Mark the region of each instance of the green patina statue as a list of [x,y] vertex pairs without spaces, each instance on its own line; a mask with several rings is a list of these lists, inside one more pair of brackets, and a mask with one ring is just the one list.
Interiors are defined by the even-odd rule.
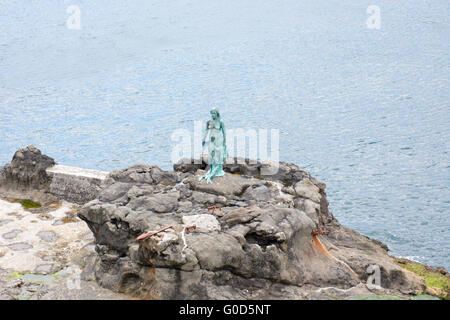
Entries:
[[210,185],[212,178],[224,176],[226,174],[223,170],[223,164],[226,160],[228,156],[226,145],[226,138],[225,127],[223,122],[220,117],[220,114],[217,108],[213,108],[210,112],[211,116],[211,120],[208,120],[206,124],[206,129],[203,138],[202,143],[202,147],[204,147],[208,138],[208,157],[209,171],[204,175],[199,178],[198,181],[205,179]]

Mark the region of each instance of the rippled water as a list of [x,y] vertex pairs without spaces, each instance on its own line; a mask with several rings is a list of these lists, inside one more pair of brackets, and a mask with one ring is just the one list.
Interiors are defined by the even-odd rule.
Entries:
[[[280,130],[280,160],[295,162],[326,183],[331,210],[341,223],[388,244],[392,254],[410,258],[429,264],[450,268],[450,163],[449,159],[450,119],[449,61],[450,5],[448,1],[375,1],[381,10],[381,30],[366,28],[367,8],[374,1],[298,0],[268,1],[255,0],[149,1],[22,1],[0,0],[0,165],[7,163],[18,148],[32,143],[62,164],[94,169],[111,170],[141,162],[156,164],[165,169],[171,168],[172,132],[179,128],[193,129],[193,120],[206,119],[211,106],[219,106],[227,127],[274,128]],[[81,11],[81,31],[66,28],[67,6],[77,4]]]

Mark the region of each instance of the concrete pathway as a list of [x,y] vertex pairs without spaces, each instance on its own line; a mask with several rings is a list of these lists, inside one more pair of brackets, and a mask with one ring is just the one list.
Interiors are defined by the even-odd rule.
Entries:
[[0,300],[5,299],[127,299],[127,296],[121,295],[99,287],[94,281],[81,280],[81,274],[85,265],[95,257],[95,248],[93,235],[85,223],[75,216],[79,206],[64,201],[44,207],[25,210],[20,203],[0,199]]

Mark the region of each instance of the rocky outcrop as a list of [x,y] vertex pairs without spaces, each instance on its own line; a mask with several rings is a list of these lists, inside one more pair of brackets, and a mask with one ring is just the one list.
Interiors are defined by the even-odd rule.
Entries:
[[46,169],[56,164],[54,159],[42,154],[41,151],[33,146],[29,146],[18,150],[14,155],[12,161],[0,169],[0,193],[10,197],[23,198],[28,198],[34,201],[45,202],[50,202],[56,199],[49,192],[50,188],[51,178],[46,174]]
[[49,167],[53,166],[55,163],[54,159],[42,154],[41,151],[33,146],[29,146],[26,148],[20,149],[15,153],[11,162],[3,167],[0,172],[3,186],[7,184],[12,188],[19,189],[48,189],[50,180],[47,175],[45,170]]
[[0,196],[21,199],[29,199],[42,204],[47,204],[59,200],[64,200],[73,203],[80,204],[84,204],[96,198],[101,190],[100,185],[106,177],[108,173],[102,171],[90,170],[67,166],[57,165],[53,159],[45,155],[42,155],[41,151],[33,146],[29,146],[16,152],[11,162],[0,168]]
[[[83,205],[77,216],[85,221],[95,238],[96,259],[91,259],[84,272],[92,276],[103,287],[132,296],[163,299],[305,299],[351,298],[376,294],[391,294],[407,296],[421,292],[428,292],[423,279],[406,268],[402,268],[394,258],[389,256],[385,245],[340,225],[328,209],[325,185],[294,164],[290,163],[259,162],[240,158],[230,159],[224,167],[225,176],[213,179],[213,185],[197,179],[208,169],[205,161],[185,159],[174,165],[174,171],[165,171],[156,166],[141,164],[109,173],[55,165],[54,161],[30,145],[16,152],[11,163],[0,169],[0,193],[11,197],[49,203],[59,198]],[[366,286],[377,270],[379,271],[380,286]]]
[[[213,184],[196,181],[207,169],[205,162],[182,161],[174,166],[175,172],[164,171],[157,167],[142,164],[111,172],[101,185],[98,197],[83,206],[77,215],[88,224],[94,235],[98,256],[92,267],[99,284],[112,290],[138,296],[165,299],[294,299],[370,293],[375,290],[399,294],[414,294],[424,291],[425,285],[421,278],[402,268],[387,253],[387,246],[340,225],[329,211],[324,184],[292,163],[261,163],[244,159],[234,159],[235,163],[227,163],[224,168],[227,173],[222,177],[213,179]],[[374,264],[379,267],[381,287],[367,287],[366,283]]]

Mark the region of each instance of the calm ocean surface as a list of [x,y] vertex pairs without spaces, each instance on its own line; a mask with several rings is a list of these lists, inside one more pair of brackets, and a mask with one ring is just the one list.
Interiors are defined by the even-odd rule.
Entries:
[[[393,254],[436,266],[450,267],[450,2],[444,0],[424,1],[277,0],[125,1],[70,1],[42,0],[22,1],[0,0],[0,165],[7,163],[18,148],[33,144],[62,164],[102,170],[120,169],[136,163],[156,164],[165,169],[171,169],[172,132],[181,128],[193,130],[193,120],[206,120],[211,107],[217,105],[228,128],[280,129],[280,160],[295,162],[326,183],[331,210],[341,223],[387,244]],[[377,4],[382,12],[380,30],[366,28],[367,6]],[[65,11],[71,4],[80,7],[81,30],[71,30],[65,26],[70,14]]]

